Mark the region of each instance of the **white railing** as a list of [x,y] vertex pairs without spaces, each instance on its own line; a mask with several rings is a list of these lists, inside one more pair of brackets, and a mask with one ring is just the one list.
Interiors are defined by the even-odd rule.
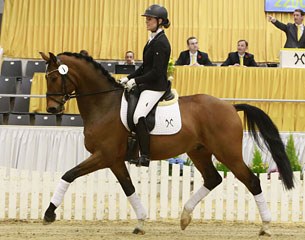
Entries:
[[[179,218],[183,205],[189,197],[192,191],[196,191],[202,184],[202,179],[200,174],[196,169],[193,174],[190,166],[183,166],[183,176],[179,176],[180,172],[179,165],[173,165],[172,176],[168,175],[169,164],[163,160],[162,162],[152,162],[150,168],[139,168],[127,165],[137,192],[140,196],[143,203],[148,212],[148,218],[152,220],[163,218]],[[63,204],[57,210],[57,219],[94,220],[118,220],[135,219],[136,217],[128,202],[126,197],[113,174],[107,169],[105,169],[78,179],[72,184],[65,196]],[[54,189],[62,175],[61,173],[42,173],[34,171],[0,168],[0,219],[41,219],[48,205]],[[235,221],[235,220],[255,222],[260,220],[254,200],[252,196],[242,183],[235,179],[232,174],[228,173],[227,177],[223,179],[223,183],[208,195],[195,209],[193,215],[194,219]],[[305,186],[304,181],[300,179],[300,173],[295,171],[296,186],[293,190],[288,192],[284,191],[278,173],[271,174],[271,178],[267,179],[267,174],[261,174],[260,177],[263,190],[272,214],[273,222],[305,222]]]

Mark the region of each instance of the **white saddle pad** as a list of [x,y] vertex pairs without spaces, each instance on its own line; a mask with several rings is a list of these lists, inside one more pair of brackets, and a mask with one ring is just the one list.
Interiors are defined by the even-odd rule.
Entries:
[[[179,106],[178,101],[171,105],[161,106],[158,105],[156,111],[155,118],[155,125],[154,129],[150,132],[150,134],[155,135],[171,135],[176,133],[180,131],[182,125],[181,122],[181,118]],[[121,101],[121,106],[120,117],[123,124],[129,132],[129,130],[130,130],[127,123],[127,110],[128,104],[123,93]]]

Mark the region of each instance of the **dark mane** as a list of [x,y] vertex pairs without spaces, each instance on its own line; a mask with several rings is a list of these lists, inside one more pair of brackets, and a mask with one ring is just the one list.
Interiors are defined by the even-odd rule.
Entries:
[[122,87],[115,79],[115,78],[111,76],[107,70],[100,64],[94,60],[91,56],[85,56],[81,54],[77,53],[68,52],[64,52],[59,54],[56,56],[64,55],[68,56],[72,56],[76,58],[84,59],[89,63],[93,64],[93,65],[97,70],[101,70],[102,74],[106,76],[108,80],[116,86],[118,87]]

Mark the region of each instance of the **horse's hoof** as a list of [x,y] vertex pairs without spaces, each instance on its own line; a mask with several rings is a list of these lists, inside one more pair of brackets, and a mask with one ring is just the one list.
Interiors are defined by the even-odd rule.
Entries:
[[137,227],[136,227],[133,232],[133,234],[142,235],[146,234],[145,233],[145,231],[144,230]]
[[44,217],[43,221],[43,225],[47,225],[50,224],[55,221],[56,217],[56,214],[54,213],[53,212],[51,216],[49,216],[45,214]]
[[190,223],[192,219],[192,218],[189,212],[186,211],[184,207],[182,214],[181,213],[180,226],[182,230],[185,230],[186,228]]
[[271,237],[271,233],[270,230],[263,230],[261,229],[259,233],[259,236],[264,236]]
[[271,231],[269,229],[269,223],[265,222],[265,224],[264,222],[259,232],[259,236],[264,236],[271,237]]

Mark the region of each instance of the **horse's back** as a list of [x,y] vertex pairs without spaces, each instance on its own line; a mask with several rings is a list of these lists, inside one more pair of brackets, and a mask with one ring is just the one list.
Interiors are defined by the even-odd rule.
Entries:
[[205,115],[210,116],[214,114],[218,116],[226,114],[232,114],[236,116],[238,116],[236,110],[233,105],[220,99],[210,95],[204,94],[195,94],[197,95],[192,95],[179,97],[180,108],[184,111],[188,112],[190,111],[194,111],[198,113],[200,115]]
[[235,134],[232,132],[239,132],[238,137],[239,139],[242,134],[242,127],[241,120],[235,109],[233,105],[218,98],[205,94],[195,94],[197,95],[184,96],[179,98],[179,101],[183,124],[188,124],[192,123],[197,127],[196,131],[202,131],[205,136],[212,135]]

